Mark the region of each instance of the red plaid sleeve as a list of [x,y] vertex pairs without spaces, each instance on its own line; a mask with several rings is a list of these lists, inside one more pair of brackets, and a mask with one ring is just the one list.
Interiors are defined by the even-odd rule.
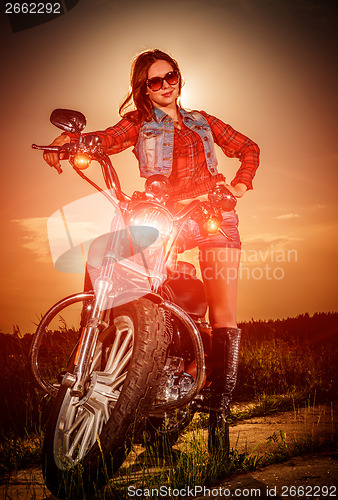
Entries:
[[211,128],[215,142],[221,147],[221,148],[227,157],[240,159],[241,165],[237,172],[235,178],[230,182],[233,186],[239,183],[242,183],[246,185],[248,190],[252,188],[252,182],[259,164],[259,155],[260,151],[258,145],[250,139],[215,117],[202,111],[201,113],[207,120]]
[[[136,124],[126,118],[122,118],[117,124],[102,131],[94,131],[84,135],[94,134],[98,136],[102,139],[102,147],[107,154],[116,154],[136,144],[138,137],[140,128],[140,124]],[[76,134],[68,133],[63,133],[70,137],[72,142],[78,141],[78,137]]]
[[138,137],[140,128],[140,124],[136,124],[130,121],[126,118],[122,118],[116,125],[110,127],[103,131],[99,131],[93,132],[97,135],[102,138],[102,146],[107,154],[113,154],[118,153],[136,144]]

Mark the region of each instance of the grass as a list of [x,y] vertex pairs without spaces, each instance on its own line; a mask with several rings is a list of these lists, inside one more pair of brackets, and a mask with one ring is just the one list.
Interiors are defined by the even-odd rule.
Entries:
[[42,435],[33,434],[26,438],[18,437],[4,437],[0,445],[0,455],[1,459],[0,464],[0,475],[5,476],[12,472],[26,467],[30,467],[34,465],[39,465],[41,460],[41,454],[43,439]]
[[[216,454],[210,457],[207,448],[204,414],[198,414],[180,439],[175,455],[167,455],[165,462],[162,457],[153,452],[148,451],[138,446],[134,448],[128,461],[116,476],[110,480],[109,485],[102,491],[96,493],[97,500],[123,499],[128,497],[128,488],[132,487],[139,490],[159,490],[166,491],[196,486],[215,487],[226,477],[236,474],[259,469],[271,464],[279,463],[292,457],[322,450],[336,450],[337,444],[337,431],[334,424],[333,406],[327,408],[328,416],[332,424],[328,432],[324,434],[320,432],[321,414],[317,419],[311,420],[305,416],[318,409],[314,402],[309,402],[306,410],[295,406],[293,410],[294,421],[302,418],[303,434],[288,440],[285,430],[277,426],[272,428],[271,435],[267,437],[263,451],[255,448],[250,450],[247,446],[239,446],[238,440],[231,443],[232,450],[228,461]],[[32,458],[38,464],[40,440],[30,442],[26,440],[21,442],[7,442],[7,451],[12,454],[13,467],[32,465]],[[231,413],[234,426],[248,416],[252,416],[261,411],[253,405],[249,414],[236,409]],[[79,490],[83,499],[87,498],[83,491],[80,478]],[[74,498],[74,484],[70,492],[69,499]],[[32,489],[28,498],[34,498]]]
[[[253,322],[241,325],[243,332],[238,382],[234,394],[234,401],[242,403],[233,407],[230,421],[233,426],[244,419],[290,410],[296,415],[300,407],[314,408],[317,403],[329,403],[337,400],[337,347],[335,343],[327,344],[327,336],[323,331],[324,325],[334,339],[337,318],[336,314],[313,317],[297,318],[275,322]],[[241,471],[250,470],[286,459],[295,454],[314,451],[337,443],[336,430],[332,429],[331,436],[323,438],[314,433],[306,433],[292,444],[283,439],[283,431],[278,429],[270,435],[270,450],[264,453],[239,451],[235,443],[230,459],[226,462],[210,457],[206,449],[205,434],[207,416],[200,413],[183,435],[184,440],[189,439],[189,452],[181,455],[177,461],[171,460],[161,467],[161,458],[145,454],[145,461],[124,472],[125,477],[115,477],[104,492],[102,498],[125,498],[128,485],[136,481],[134,476],[137,468],[137,483],[153,489],[164,483],[178,488],[190,484],[213,485],[226,475]],[[17,330],[15,335],[0,334],[0,363],[3,368],[0,373],[0,398],[2,405],[0,416],[0,472],[6,483],[11,472],[36,464],[40,461],[43,432],[51,401],[37,388],[30,369],[28,355],[31,336],[20,337]],[[54,373],[61,369],[64,361],[63,347],[67,343],[70,348],[77,333],[64,325],[57,331],[50,332],[48,342],[42,350],[43,371]],[[318,342],[324,336],[326,342]]]
[[337,397],[337,377],[336,370],[332,370],[337,360],[337,351],[326,345],[315,348],[307,344],[301,345],[294,340],[287,341],[273,338],[260,342],[244,339],[242,346],[242,355],[240,359],[238,383],[233,398],[242,400],[251,396],[258,397],[269,395],[283,395],[305,400],[311,395],[316,395],[317,400],[327,401]]

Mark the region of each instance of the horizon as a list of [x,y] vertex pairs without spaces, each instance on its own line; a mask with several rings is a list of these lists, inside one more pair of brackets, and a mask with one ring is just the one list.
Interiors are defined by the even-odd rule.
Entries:
[[[338,311],[330,311],[322,312],[318,311],[311,314],[307,313],[309,312],[300,313],[295,316],[280,318],[258,319],[252,319],[241,321],[238,322],[239,325],[243,324],[258,323],[266,323],[280,322],[292,320],[305,319],[313,319],[317,316],[333,316],[338,315]],[[27,332],[23,333],[21,330],[20,325],[14,323],[12,326],[13,332],[6,332],[0,329],[0,334],[7,335],[13,335],[22,338],[27,335],[34,335],[36,332]],[[68,329],[72,329],[74,325],[70,326],[66,325]]]

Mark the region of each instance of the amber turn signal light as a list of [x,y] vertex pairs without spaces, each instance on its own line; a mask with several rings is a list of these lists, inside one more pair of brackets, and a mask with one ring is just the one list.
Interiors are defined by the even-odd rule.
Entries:
[[214,234],[218,233],[221,227],[221,221],[217,218],[211,217],[204,223],[204,227],[209,234]]
[[91,162],[91,159],[89,155],[85,153],[78,153],[74,158],[74,164],[77,168],[82,170],[86,169],[90,166]]

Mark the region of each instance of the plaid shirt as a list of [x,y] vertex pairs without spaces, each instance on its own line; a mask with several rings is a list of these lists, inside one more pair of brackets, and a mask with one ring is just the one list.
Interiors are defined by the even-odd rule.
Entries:
[[[223,174],[212,175],[207,168],[202,140],[198,134],[183,124],[181,129],[174,129],[174,140],[172,173],[169,178],[173,186],[173,199],[177,201],[197,196],[206,193],[215,185],[217,181],[224,180]],[[220,146],[227,157],[240,159],[241,165],[230,185],[241,183],[246,185],[248,189],[252,189],[252,181],[259,163],[259,148],[255,143],[220,120],[202,111],[200,113],[206,118],[211,128],[215,143]],[[124,118],[115,125],[103,131],[94,133],[102,138],[102,145],[108,154],[115,154],[135,145],[138,139],[140,126]],[[194,176],[190,175],[187,165],[193,161],[194,166]]]

